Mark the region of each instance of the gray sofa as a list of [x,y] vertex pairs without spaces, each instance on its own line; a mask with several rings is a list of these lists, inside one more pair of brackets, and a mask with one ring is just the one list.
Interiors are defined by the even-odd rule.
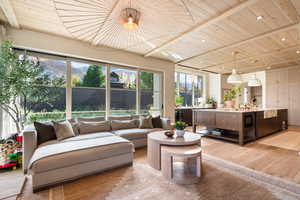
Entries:
[[[73,180],[85,176],[122,166],[131,165],[133,161],[133,156],[134,148],[142,147],[147,145],[147,135],[151,132],[166,129],[170,129],[170,120],[166,118],[161,118],[161,128],[143,129],[138,128],[138,124],[127,129],[124,123],[129,120],[138,119],[138,116],[128,116],[116,117],[112,116],[105,120],[112,124],[109,131],[97,132],[85,134],[80,133],[81,126],[75,128],[79,130],[75,137],[68,138],[61,141],[53,140],[37,145],[37,132],[32,129],[25,129],[23,133],[23,163],[24,173],[29,172],[32,176],[33,192],[64,182]],[[88,122],[103,121],[106,119],[97,117],[99,118],[79,118],[75,120],[70,120],[70,122],[80,124],[80,122]],[[49,152],[55,152],[50,155]],[[119,127],[121,129],[115,129]]]

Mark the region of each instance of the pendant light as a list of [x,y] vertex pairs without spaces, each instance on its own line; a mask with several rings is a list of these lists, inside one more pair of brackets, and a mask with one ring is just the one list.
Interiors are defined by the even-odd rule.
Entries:
[[232,84],[240,84],[242,83],[242,79],[240,75],[238,74],[237,74],[236,70],[237,66],[236,57],[238,53],[239,52],[234,52],[232,53],[234,57],[234,68],[232,70],[232,74],[228,77],[227,82],[227,83]]
[[130,4],[129,8],[126,8],[122,10],[121,16],[123,23],[124,28],[128,29],[129,30],[133,30],[138,28],[139,27],[140,13],[139,11],[131,7],[131,0],[130,0]]
[[253,74],[252,79],[248,81],[248,86],[251,87],[257,87],[262,85],[260,80],[258,78],[257,80],[256,74],[257,73]]

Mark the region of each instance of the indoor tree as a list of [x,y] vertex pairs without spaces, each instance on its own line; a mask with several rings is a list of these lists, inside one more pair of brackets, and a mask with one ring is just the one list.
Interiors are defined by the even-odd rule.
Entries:
[[5,41],[1,44],[0,51],[0,108],[6,112],[13,119],[18,133],[20,133],[23,128],[29,113],[35,109],[35,107],[42,103],[52,106],[49,102],[57,98],[60,94],[59,88],[65,84],[65,77],[51,77],[51,75],[45,72],[43,67],[40,64],[38,60],[35,61],[27,56],[25,51],[23,55],[18,55],[15,50],[14,50],[10,41]]

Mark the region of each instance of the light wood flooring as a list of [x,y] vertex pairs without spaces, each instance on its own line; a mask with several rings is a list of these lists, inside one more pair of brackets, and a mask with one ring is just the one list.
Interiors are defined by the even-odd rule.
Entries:
[[[287,130],[270,136],[268,136],[254,142],[249,143],[243,146],[209,138],[205,137],[202,137],[202,148],[204,153],[241,165],[246,167],[291,181],[300,184],[300,160],[299,151],[291,150],[288,140],[291,143],[295,143],[295,140],[300,138],[300,128],[292,127]],[[279,145],[278,144],[278,140],[271,145],[265,144],[259,141],[267,140],[269,138],[277,137],[282,134],[286,134],[284,136],[285,142]],[[287,135],[287,133],[292,131],[294,134]]]

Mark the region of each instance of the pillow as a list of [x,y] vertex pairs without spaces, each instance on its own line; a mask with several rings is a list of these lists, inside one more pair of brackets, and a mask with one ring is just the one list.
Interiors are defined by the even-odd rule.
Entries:
[[79,128],[79,132],[80,134],[84,134],[100,132],[110,131],[110,125],[109,121],[104,121],[102,122],[80,122],[78,126]]
[[116,130],[125,129],[137,128],[138,127],[136,121],[137,120],[112,120],[111,123],[112,130]]
[[80,122],[96,122],[105,121],[105,117],[93,117],[91,118],[77,118],[77,121]]
[[162,122],[159,114],[158,116],[152,117],[152,124],[154,128],[162,128]]
[[59,122],[52,121],[56,135],[58,141],[59,139],[59,141],[70,137],[74,137],[75,135],[73,131],[73,129],[71,123],[67,121]]
[[46,142],[52,140],[57,140],[54,128],[52,124],[50,123],[46,123],[34,122],[34,126],[36,130],[37,134],[37,145],[39,145]]
[[[79,135],[79,126],[78,128],[79,125],[77,121],[78,120],[72,119],[68,119],[68,120],[72,126],[73,131],[76,137],[77,136]],[[61,122],[64,121],[63,119]]]
[[153,129],[152,118],[152,116],[150,115],[146,117],[142,116],[140,116],[140,119],[139,128],[148,128]]

